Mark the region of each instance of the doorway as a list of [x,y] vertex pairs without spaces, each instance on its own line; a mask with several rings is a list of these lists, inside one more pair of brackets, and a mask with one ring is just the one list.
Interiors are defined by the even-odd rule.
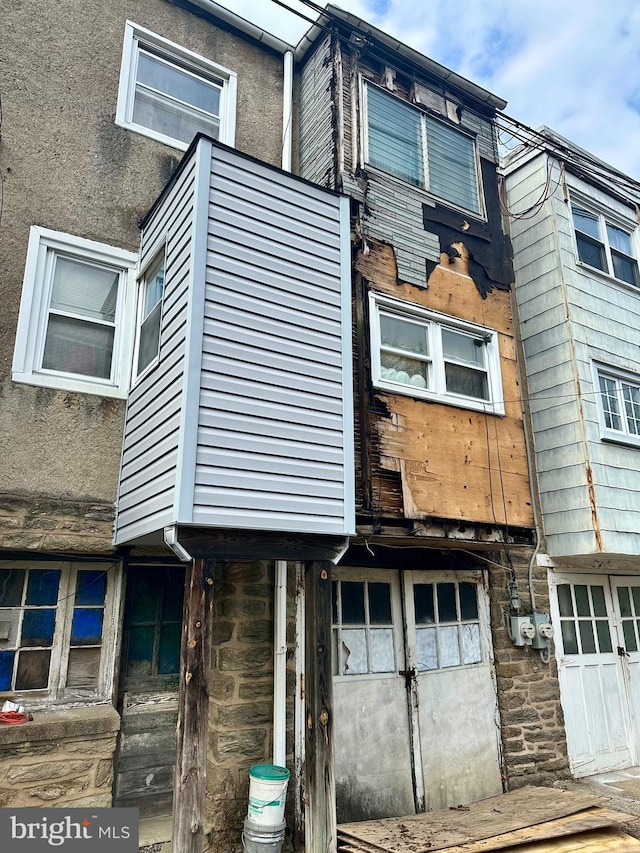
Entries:
[[339,569],[334,572],[332,649],[336,794],[338,822],[374,819],[454,806],[502,792],[500,737],[495,680],[493,676],[488,599],[481,572],[445,572]]

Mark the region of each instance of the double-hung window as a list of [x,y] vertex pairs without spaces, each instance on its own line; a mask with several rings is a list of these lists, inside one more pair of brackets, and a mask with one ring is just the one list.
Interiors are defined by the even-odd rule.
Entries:
[[53,701],[68,702],[109,699],[112,687],[119,570],[115,564],[73,564],[64,562],[38,563],[5,564],[0,570],[0,696],[11,697],[31,708]]
[[232,146],[235,140],[236,73],[128,21],[126,27],[116,117],[116,123],[176,148],[186,149],[196,134],[201,132]]
[[600,212],[586,207],[573,201],[571,206],[574,226],[577,251],[580,262],[603,272],[636,287],[640,286],[640,279],[634,245],[633,230],[625,227]]
[[13,381],[107,396],[124,397],[127,392],[133,327],[132,314],[135,286],[136,255],[118,248],[33,226],[30,236],[14,355]]
[[165,252],[163,249],[154,259],[144,274],[140,282],[138,314],[139,318],[136,351],[136,376],[140,375],[158,358],[160,341],[160,327],[162,311],[162,299],[164,291],[165,263]]
[[370,315],[373,382],[376,386],[393,392],[498,414],[504,414],[501,385],[497,335],[495,331],[376,294],[370,293]]
[[437,197],[476,214],[481,213],[476,147],[475,138],[368,83],[364,88],[366,108],[365,161],[370,165],[426,190]]
[[600,419],[603,437],[638,445],[640,446],[640,377],[611,370],[597,367],[595,371],[597,386]]

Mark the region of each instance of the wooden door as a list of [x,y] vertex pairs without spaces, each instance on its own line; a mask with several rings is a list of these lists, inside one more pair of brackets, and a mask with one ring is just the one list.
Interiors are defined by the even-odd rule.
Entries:
[[[626,629],[621,627],[618,595],[625,599],[625,590],[633,594],[630,600],[640,602],[637,593],[632,593],[632,586],[612,581],[607,576],[563,574],[556,573],[551,581],[555,592],[551,598],[562,705],[564,713],[570,765],[574,776],[581,777],[632,766],[636,759],[636,739],[633,730],[629,689],[629,668],[626,661],[623,631],[636,630],[634,615],[629,615]],[[631,665],[634,669],[634,688],[636,692],[638,653],[634,649]]]

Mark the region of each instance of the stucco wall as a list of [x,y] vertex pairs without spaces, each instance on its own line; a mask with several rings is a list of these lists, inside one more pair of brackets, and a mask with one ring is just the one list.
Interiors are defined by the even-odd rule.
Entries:
[[[33,224],[136,251],[139,240],[138,222],[151,205],[183,153],[114,124],[125,21],[129,20],[239,73],[235,140],[240,150],[273,163],[281,162],[282,60],[277,55],[164,0],[131,0],[87,6],[68,0],[47,0],[42,4],[15,4],[5,11],[0,90],[2,94],[2,133],[0,141],[0,167],[3,183],[2,218],[0,222],[0,276],[4,305],[0,318],[0,434],[4,435],[0,469],[0,496],[41,496],[97,503],[113,503],[117,482],[124,403],[83,394],[62,392],[11,382],[11,367],[29,230]],[[90,546],[92,551],[110,545],[109,524],[103,542]]]

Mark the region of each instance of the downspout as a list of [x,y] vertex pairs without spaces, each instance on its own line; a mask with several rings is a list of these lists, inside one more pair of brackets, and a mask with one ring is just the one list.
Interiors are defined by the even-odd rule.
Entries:
[[286,638],[287,580],[287,562],[283,560],[276,560],[275,565],[274,624],[274,686],[273,709],[273,764],[286,767],[286,655],[287,651]]
[[[281,766],[286,766],[286,651],[287,565],[286,560],[275,560],[274,621],[274,672],[273,695],[273,764]],[[287,50],[283,57],[283,104],[282,127],[282,169],[290,173],[292,165],[292,123],[293,101],[293,50]]]
[[283,60],[283,106],[282,129],[282,168],[284,171],[291,172],[292,166],[292,132],[293,110],[293,73],[294,55],[292,50],[288,50],[284,53]]

